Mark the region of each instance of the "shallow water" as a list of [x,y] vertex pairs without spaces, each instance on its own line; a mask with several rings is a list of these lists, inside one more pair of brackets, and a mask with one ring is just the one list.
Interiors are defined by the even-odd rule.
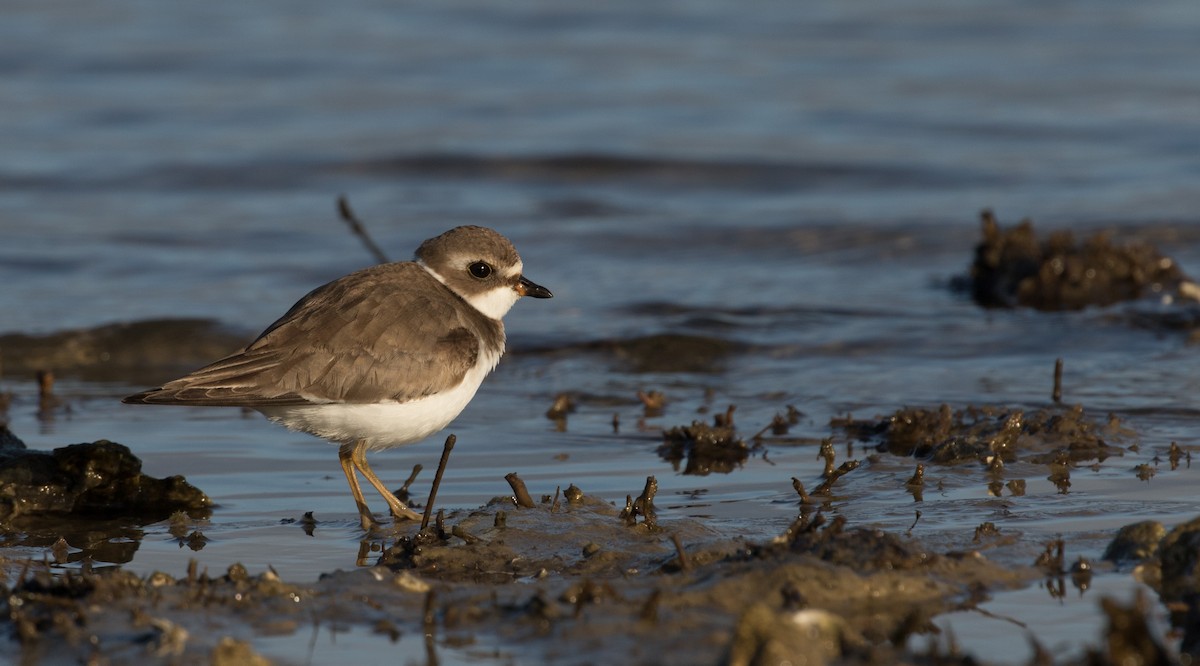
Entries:
[[[0,156],[0,307],[3,330],[33,333],[166,316],[208,316],[252,336],[312,287],[371,262],[333,212],[342,192],[393,258],[406,258],[420,241],[458,223],[493,225],[515,241],[531,278],[555,291],[555,300],[519,303],[507,319],[511,353],[450,430],[459,438],[437,505],[465,510],[509,492],[502,476],[516,470],[538,496],[571,484],[618,503],[657,475],[661,516],[699,516],[754,539],[772,536],[796,517],[790,478],[817,479],[816,446],[833,416],[887,414],[905,405],[1048,405],[1054,358],[1066,359],[1065,401],[1125,418],[1142,450],[1073,473],[1070,494],[1060,495],[1040,468],[1018,469],[1030,486],[1026,497],[990,497],[981,471],[970,466],[926,470],[941,489],[917,504],[903,486],[914,462],[884,456],[844,479],[834,509],[855,524],[907,530],[936,544],[963,547],[984,520],[1028,536],[1030,564],[1044,540],[1066,536],[1069,556],[1097,559],[1116,527],[1150,517],[1173,525],[1198,514],[1192,469],[1165,470],[1143,483],[1131,471],[1175,442],[1193,449],[1197,362],[1183,335],[1138,329],[1122,321],[1123,308],[1058,314],[981,310],[945,285],[969,266],[980,208],[994,206],[1005,224],[1028,214],[1043,228],[1103,229],[1155,243],[1193,275],[1200,274],[1199,189],[1198,13],[1184,0],[1147,6],[1019,4],[1007,9],[881,2],[816,8],[785,3],[704,3],[647,9],[640,2],[569,8],[535,2],[398,8],[370,3],[246,5],[221,2],[164,11],[157,5],[129,0],[79,9],[15,2],[0,27]],[[128,568],[180,572],[192,557],[216,572],[235,562],[301,582],[355,563],[361,532],[332,447],[230,409],[133,408],[117,399],[144,386],[133,381],[86,382],[64,374],[57,387],[70,408],[40,419],[32,378],[5,374],[11,428],[37,449],[106,438],[130,445],[152,475],[184,474],[218,503],[198,552],[180,544],[164,523],[147,526]],[[732,405],[747,438],[792,404],[805,415],[791,433],[729,475],[681,476],[655,454],[659,432]],[[697,371],[643,371],[584,343],[676,332],[735,342],[738,350]],[[399,482],[417,461],[427,467],[413,490],[423,497],[440,451],[438,437],[417,446],[372,455],[383,478]],[[638,389],[661,389],[670,399],[665,415],[639,423]],[[1005,611],[1044,626],[1056,611],[1017,595]],[[560,391],[578,398],[564,433],[542,415]],[[1044,638],[1051,645],[1094,640],[1099,624],[1082,633],[1073,625]],[[1114,572],[1104,588],[1119,594],[1136,583]],[[319,521],[311,537],[294,521],[308,510]],[[41,557],[44,548],[15,548],[8,554]]]

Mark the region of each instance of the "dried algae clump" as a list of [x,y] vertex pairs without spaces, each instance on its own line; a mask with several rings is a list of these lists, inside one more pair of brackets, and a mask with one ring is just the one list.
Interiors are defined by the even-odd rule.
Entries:
[[974,461],[1002,464],[1020,460],[1037,464],[1062,464],[1093,460],[1102,461],[1109,457],[1123,455],[1121,447],[1109,444],[1108,439],[1120,440],[1130,434],[1113,416],[1101,423],[1091,420],[1080,407],[1026,411],[998,406],[968,407],[956,410],[942,404],[938,409],[902,408],[889,416],[875,419],[834,419],[831,425],[862,441],[877,441],[879,450],[902,456],[911,456],[939,464],[955,464]]
[[1144,243],[1114,244],[1106,234],[1099,233],[1077,243],[1069,230],[1052,233],[1046,240],[1039,240],[1029,219],[1009,229],[1002,229],[989,210],[982,214],[982,240],[976,248],[969,283],[971,297],[983,307],[1027,307],[1047,311],[1078,310],[1090,306],[1102,306],[1162,294],[1196,300],[1197,289],[1175,262]]

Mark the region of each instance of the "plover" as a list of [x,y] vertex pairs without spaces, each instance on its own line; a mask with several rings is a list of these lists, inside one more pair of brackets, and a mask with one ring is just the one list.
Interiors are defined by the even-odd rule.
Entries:
[[496,367],[506,347],[502,318],[521,296],[552,298],[551,291],[524,278],[522,261],[510,241],[492,229],[463,225],[420,244],[413,261],[381,264],[346,275],[308,293],[246,348],[159,388],[125,397],[123,403],[250,407],[292,430],[305,432],[338,444],[339,461],[353,493],[364,530],[375,524],[356,477],[359,472],[383,496],[395,518],[412,519],[419,517],[384,486],[367,463],[366,452],[413,443],[445,428],[472,399],[485,376]]

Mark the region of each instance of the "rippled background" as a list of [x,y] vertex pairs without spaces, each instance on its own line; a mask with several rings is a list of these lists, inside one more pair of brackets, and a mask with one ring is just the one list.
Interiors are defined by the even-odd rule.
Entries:
[[[166,4],[128,0],[77,5],[6,2],[0,42],[0,332],[38,333],[161,317],[209,317],[250,338],[314,286],[372,262],[335,214],[336,197],[344,193],[390,256],[406,259],[419,242],[459,223],[491,225],[515,240],[531,278],[555,291],[555,300],[520,302],[507,319],[511,354],[451,429],[460,438],[438,503],[466,509],[508,492],[502,474],[517,470],[537,495],[571,483],[619,503],[654,473],[660,482],[660,515],[710,516],[714,526],[759,538],[779,532],[796,516],[790,477],[816,478],[815,446],[833,416],[886,414],[903,406],[981,403],[1045,406],[1055,357],[1066,358],[1066,401],[1082,403],[1097,419],[1116,411],[1137,431],[1142,451],[1076,474],[1070,495],[1059,495],[1040,469],[1028,469],[1029,495],[1011,500],[989,497],[977,469],[929,469],[945,492],[926,495],[915,537],[956,545],[984,520],[1029,537],[1031,563],[1042,537],[1069,536],[1068,554],[1097,558],[1115,528],[1149,516],[1172,524],[1197,513],[1194,476],[1185,468],[1138,482],[1131,470],[1174,442],[1194,446],[1197,363],[1184,335],[1130,327],[1120,308],[1065,314],[981,310],[946,285],[969,266],[981,208],[992,207],[1006,225],[1030,215],[1041,229],[1105,230],[1154,243],[1193,275],[1200,274],[1200,40],[1200,11],[1194,2],[839,3],[739,2],[646,3],[450,2],[406,6],[363,1]],[[108,438],[130,445],[154,475],[184,473],[219,502],[200,552],[181,547],[161,524],[128,537],[134,570],[181,572],[191,557],[218,571],[235,560],[300,581],[353,564],[360,532],[332,447],[232,410],[130,408],[116,399],[163,377],[131,377],[99,382],[59,373],[69,409],[39,420],[33,378],[5,373],[0,386],[16,395],[7,417],[16,433],[37,449]],[[682,476],[655,455],[659,430],[731,405],[746,437],[791,404],[805,414],[790,443],[773,445],[729,475]],[[883,458],[844,480],[846,499],[835,506],[854,523],[906,529],[915,505],[903,486],[913,461]],[[1094,595],[1053,601],[1039,589],[996,600],[1063,655],[1099,634]],[[734,351],[701,368],[645,370],[592,345],[664,332],[732,344]],[[986,655],[1031,630],[976,615],[952,620],[958,639]],[[415,491],[424,493],[440,448],[434,441],[371,458],[385,479],[402,479],[415,461],[428,469]],[[562,433],[542,415],[559,392],[574,394],[579,406]],[[668,410],[639,427],[638,389],[666,392]],[[1097,587],[1128,597],[1135,583],[1121,572],[1099,577]],[[322,521],[311,538],[289,522],[306,510]],[[1047,622],[1077,613],[1079,625]]]

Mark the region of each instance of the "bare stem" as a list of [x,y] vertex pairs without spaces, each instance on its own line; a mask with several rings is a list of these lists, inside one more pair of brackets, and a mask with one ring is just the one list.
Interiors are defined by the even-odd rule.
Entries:
[[444,472],[447,465],[449,456],[456,442],[456,435],[450,434],[445,441],[443,450],[435,476],[430,491],[429,499],[427,501],[420,529],[424,530],[429,524],[436,495],[443,477]]
[[341,217],[347,224],[355,235],[359,238],[366,248],[374,257],[378,263],[387,263],[389,260],[386,255],[370,236],[364,226],[353,212],[345,195],[339,195],[337,203],[339,213]]

